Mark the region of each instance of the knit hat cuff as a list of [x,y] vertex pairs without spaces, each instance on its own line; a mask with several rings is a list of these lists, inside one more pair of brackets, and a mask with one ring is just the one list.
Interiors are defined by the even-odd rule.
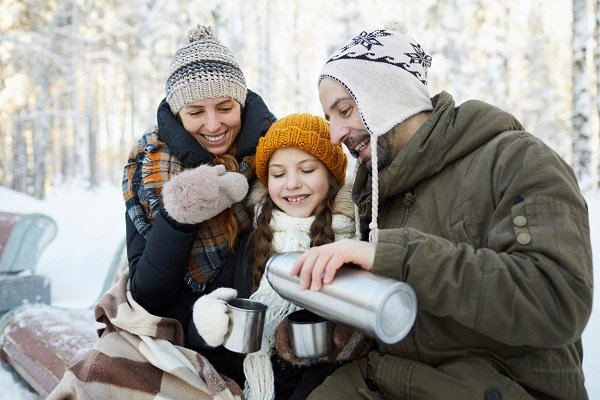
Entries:
[[185,105],[204,99],[222,97],[228,97],[238,102],[243,109],[247,93],[246,86],[238,82],[222,79],[220,80],[202,80],[191,83],[182,84],[168,95],[166,99],[170,107],[172,113],[176,115]]
[[343,86],[352,97],[358,108],[364,127],[373,135],[380,136],[387,133],[398,124],[421,112],[434,110],[429,95],[426,86],[409,81],[396,83],[396,92],[386,92],[387,102],[375,101],[374,93],[385,93],[385,89],[381,91],[371,86],[367,86],[360,80],[364,75],[359,73],[351,74],[346,74],[342,71],[328,68],[328,63],[323,69],[318,80],[319,85],[323,78],[330,78]]
[[314,156],[322,162],[340,184],[344,184],[348,160],[341,145],[335,145],[331,143],[328,123],[323,118],[306,113],[291,114],[275,122],[269,129],[265,136],[260,139],[256,151],[255,164],[257,177],[264,186],[268,187],[268,162],[274,152],[280,148],[293,147],[299,148]]

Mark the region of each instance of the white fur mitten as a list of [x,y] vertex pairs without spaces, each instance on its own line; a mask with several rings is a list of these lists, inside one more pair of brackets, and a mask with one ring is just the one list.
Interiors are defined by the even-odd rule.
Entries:
[[222,287],[217,289],[210,293],[199,298],[195,303],[193,307],[193,321],[196,328],[201,337],[209,346],[214,347],[222,345],[228,328],[229,320],[226,303],[227,301],[237,297],[237,292],[235,289]]
[[226,171],[225,165],[201,165],[195,168],[184,170],[165,183],[162,191],[163,205],[169,216],[179,223],[190,224],[197,224],[213,217],[243,199],[248,191],[248,183],[245,176],[236,172]]

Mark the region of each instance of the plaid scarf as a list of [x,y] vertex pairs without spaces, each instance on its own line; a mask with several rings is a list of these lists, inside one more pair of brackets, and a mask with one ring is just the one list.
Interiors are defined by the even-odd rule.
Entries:
[[[144,134],[130,154],[123,178],[123,195],[125,200],[127,212],[139,233],[146,238],[151,229],[153,221],[163,206],[161,193],[164,184],[173,176],[182,171],[184,167],[182,163],[159,137],[158,128],[155,127]],[[206,221],[200,224],[200,229],[193,246],[184,280],[194,291],[202,291],[207,283],[216,275],[232,252],[221,225],[214,224],[213,221]],[[240,202],[231,207],[240,233],[251,228],[251,216]],[[239,164],[239,171],[249,179],[255,175],[253,169],[254,155],[244,157]]]

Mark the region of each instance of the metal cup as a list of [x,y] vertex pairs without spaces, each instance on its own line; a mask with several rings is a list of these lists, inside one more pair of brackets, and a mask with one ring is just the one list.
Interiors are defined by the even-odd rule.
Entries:
[[331,353],[334,347],[333,336],[334,323],[307,310],[298,310],[287,315],[289,337],[291,346],[294,353],[297,357],[304,358],[315,358],[324,356]]
[[227,309],[230,319],[227,333],[223,344],[228,350],[239,353],[251,353],[260,350],[261,346],[267,306],[262,303],[248,299],[242,298],[236,298],[227,302]]

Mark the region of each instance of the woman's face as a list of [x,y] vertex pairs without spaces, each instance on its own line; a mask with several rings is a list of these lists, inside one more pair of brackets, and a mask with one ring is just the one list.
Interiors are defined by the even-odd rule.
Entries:
[[275,205],[287,214],[294,217],[304,218],[312,215],[318,204],[326,198],[329,188],[329,180],[331,175],[325,165],[317,158],[305,151],[294,147],[277,149],[270,157],[268,167],[268,192]]
[[186,131],[195,138],[202,147],[212,154],[217,155],[225,154],[229,149],[237,137],[241,129],[241,107],[239,103],[233,99],[222,97],[201,100],[193,103],[189,103],[180,110],[179,115],[181,121]]

